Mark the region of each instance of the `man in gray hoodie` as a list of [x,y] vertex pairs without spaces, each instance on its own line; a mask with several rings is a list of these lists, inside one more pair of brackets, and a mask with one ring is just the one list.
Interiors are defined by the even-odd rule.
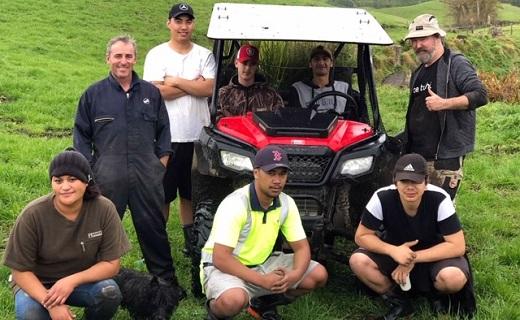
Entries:
[[471,64],[462,54],[453,52],[446,48],[443,41],[446,32],[440,28],[437,19],[432,14],[422,14],[414,19],[404,40],[409,40],[421,64],[412,74],[410,82],[410,96],[405,125],[406,153],[420,153],[428,162],[428,174],[430,178],[430,183],[442,187],[454,199],[462,178],[463,161],[466,154],[473,151],[475,142],[476,114],[476,108],[485,105],[487,101],[487,92]]

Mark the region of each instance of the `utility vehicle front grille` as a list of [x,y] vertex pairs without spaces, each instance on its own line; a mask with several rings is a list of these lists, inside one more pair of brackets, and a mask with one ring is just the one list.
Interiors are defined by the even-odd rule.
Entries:
[[320,203],[315,199],[309,198],[305,198],[303,199],[295,199],[295,202],[298,208],[301,217],[310,216],[319,216],[323,215]]
[[310,216],[308,217],[322,216],[324,215],[331,192],[330,193],[331,188],[327,186],[316,187],[312,186],[307,187],[287,186],[284,191],[286,193],[294,199],[299,211],[301,217]]
[[327,155],[315,155],[293,154],[288,154],[291,170],[289,173],[289,182],[296,183],[314,182],[318,182],[322,179],[328,168],[331,161],[331,157]]

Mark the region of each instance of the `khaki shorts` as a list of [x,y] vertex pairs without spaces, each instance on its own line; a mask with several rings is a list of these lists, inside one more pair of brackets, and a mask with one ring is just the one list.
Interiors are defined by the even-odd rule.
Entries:
[[[217,299],[221,294],[230,289],[235,288],[241,288],[247,292],[250,299],[256,297],[274,293],[269,290],[260,287],[244,281],[237,277],[223,272],[211,265],[203,268],[203,278],[202,282],[203,288],[208,300]],[[261,265],[250,268],[262,274],[266,274],[280,267],[292,269],[293,265],[293,254],[285,254],[281,252],[273,252],[269,258]],[[306,271],[300,280],[291,287],[291,289],[297,288],[302,280],[319,264],[315,261],[311,260],[309,265]]]
[[427,161],[427,173],[429,177],[429,183],[438,186],[442,188],[449,194],[452,199],[454,199],[463,177],[463,157],[456,159],[450,159],[450,161],[459,161],[459,168],[455,170],[441,168],[433,161]]

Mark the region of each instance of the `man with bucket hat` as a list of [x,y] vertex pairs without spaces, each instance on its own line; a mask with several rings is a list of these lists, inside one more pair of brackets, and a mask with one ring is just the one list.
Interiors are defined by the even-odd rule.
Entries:
[[[469,263],[465,255],[465,240],[462,228],[449,195],[442,189],[427,182],[427,165],[425,160],[420,154],[408,154],[401,157],[396,163],[394,171],[394,184],[377,190],[367,204],[355,235],[355,241],[361,247],[352,254],[349,263],[353,272],[363,283],[382,297],[391,309],[383,319],[395,319],[411,315],[413,311],[412,305],[408,299],[407,293],[418,294],[425,294],[430,298],[434,312],[441,313],[452,311],[473,315],[476,308],[472,285],[472,278]],[[470,295],[464,299],[459,298],[461,293]],[[377,234],[379,230],[385,230],[381,235]]]
[[228,85],[224,86],[219,90],[218,105],[218,112],[219,116],[229,116],[244,115],[248,112],[255,111],[275,111],[284,106],[283,100],[277,92],[267,84],[266,79],[261,75],[257,73],[259,62],[259,48],[249,44],[244,44],[239,48],[235,61],[235,66],[237,70],[237,74],[233,76]]
[[476,123],[476,108],[487,104],[487,92],[471,64],[462,54],[453,52],[445,47],[444,40],[446,32],[440,28],[436,17],[430,14],[422,14],[414,19],[404,40],[410,40],[412,47],[421,65],[412,74],[410,82],[410,95],[403,138],[406,140],[406,153],[412,152],[420,154],[428,161],[428,173],[431,183],[441,187],[454,199],[462,177],[463,162],[465,155],[474,150]]
[[[290,303],[295,297],[325,285],[327,278],[327,272],[323,266],[310,259],[310,249],[295,202],[291,197],[282,192],[288,178],[289,162],[284,150],[276,146],[268,146],[258,151],[254,161],[254,181],[228,195],[218,207],[210,235],[202,251],[201,276],[203,289],[208,299],[206,305],[209,319],[226,319],[235,315],[249,305],[248,311],[258,319],[281,319],[276,310],[277,305]],[[287,254],[273,250],[280,230],[294,253]]]

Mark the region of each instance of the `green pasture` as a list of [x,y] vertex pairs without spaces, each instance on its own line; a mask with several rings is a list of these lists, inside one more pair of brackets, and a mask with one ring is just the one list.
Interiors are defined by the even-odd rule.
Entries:
[[[138,42],[138,63],[136,70],[140,75],[146,52],[155,45],[168,40],[169,34],[165,25],[171,0],[144,1],[130,0],[125,2],[94,0],[40,0],[37,5],[29,1],[6,0],[0,3],[0,256],[4,250],[9,231],[19,213],[28,202],[50,190],[47,168],[52,156],[72,144],[71,130],[78,99],[87,86],[107,75],[108,69],[104,61],[105,45],[110,37],[123,33],[131,33]],[[479,312],[476,319],[520,319],[520,272],[520,189],[520,105],[495,102],[478,110],[477,150],[466,158],[464,183],[457,199],[457,208],[465,229],[470,257],[473,265]],[[356,292],[352,274],[346,265],[332,262],[328,265],[331,279],[326,287],[280,309],[284,319],[363,319],[386,310],[380,301]],[[460,47],[482,69],[500,72],[518,66],[519,27],[514,26],[512,36],[504,26],[505,38],[487,39],[486,31],[473,38],[470,33],[465,44]],[[439,16],[442,22],[447,15],[439,1],[430,1],[415,6],[373,10],[374,15],[382,20],[395,41],[406,33],[407,23],[416,15],[427,11]],[[402,130],[407,100],[407,89],[379,86],[378,90],[383,120],[390,133],[395,134]],[[176,268],[182,285],[189,289],[189,261],[181,253],[183,241],[175,206],[168,227]],[[193,2],[197,18],[195,41],[208,47],[212,44],[206,39],[207,21],[214,1],[198,0]],[[2,266],[0,270],[0,319],[14,319],[13,298],[7,285],[8,269]],[[180,304],[174,319],[202,319],[204,315],[203,301],[190,296]],[[129,216],[123,220],[134,249],[123,260],[124,266],[144,270],[133,228]],[[499,14],[509,21],[520,19],[519,8],[504,5]],[[425,300],[418,299],[416,319],[429,319],[433,317]],[[263,3],[326,5],[325,1],[285,1],[263,1]],[[116,319],[130,319],[126,312],[120,310]],[[346,243],[346,258],[353,244]],[[498,55],[493,45],[506,52]],[[252,319],[244,314],[237,319]],[[382,56],[377,60],[386,63]]]

